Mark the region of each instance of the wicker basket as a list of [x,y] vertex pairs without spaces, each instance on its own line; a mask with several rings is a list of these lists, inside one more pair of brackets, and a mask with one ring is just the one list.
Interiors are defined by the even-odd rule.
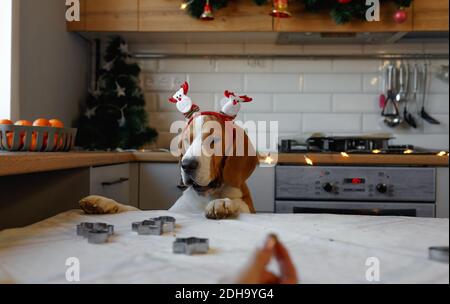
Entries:
[[27,126],[5,125],[0,125],[0,150],[8,151],[43,152],[70,151],[74,146],[77,129],[71,128],[61,128],[47,127]]

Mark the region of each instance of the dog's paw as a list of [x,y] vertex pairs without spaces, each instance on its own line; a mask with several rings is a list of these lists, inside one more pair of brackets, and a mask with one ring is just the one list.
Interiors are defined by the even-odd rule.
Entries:
[[235,217],[239,215],[238,209],[236,208],[235,203],[231,200],[227,198],[223,198],[225,199],[217,199],[210,202],[206,207],[205,212],[205,216],[209,219],[222,219],[231,218]]
[[89,196],[79,201],[80,208],[87,214],[112,214],[120,212],[120,204],[115,201],[114,200],[99,196]]

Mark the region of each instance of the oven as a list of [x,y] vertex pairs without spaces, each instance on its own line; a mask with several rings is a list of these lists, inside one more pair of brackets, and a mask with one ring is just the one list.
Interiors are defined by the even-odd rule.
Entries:
[[436,201],[436,172],[434,168],[390,167],[323,167],[287,166],[279,165],[276,169],[275,212],[280,213],[316,213],[386,216],[435,217]]

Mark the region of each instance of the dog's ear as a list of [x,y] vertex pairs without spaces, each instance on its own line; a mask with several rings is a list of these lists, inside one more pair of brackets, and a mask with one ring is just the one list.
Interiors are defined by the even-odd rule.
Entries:
[[259,159],[256,152],[247,135],[244,135],[245,152],[244,156],[236,156],[236,146],[234,141],[233,144],[233,156],[226,156],[223,169],[222,176],[223,181],[227,184],[233,187],[240,188],[245,181],[249,178],[255,169],[259,162]]

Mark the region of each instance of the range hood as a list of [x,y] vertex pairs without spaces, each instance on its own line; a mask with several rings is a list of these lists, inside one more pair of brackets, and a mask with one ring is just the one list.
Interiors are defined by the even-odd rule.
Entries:
[[388,32],[384,33],[374,32],[345,32],[341,33],[337,32],[300,32],[295,33],[280,33],[277,38],[276,44],[283,45],[325,44],[380,44],[403,43],[421,43],[425,42],[430,43],[448,42],[449,36],[449,32]]

